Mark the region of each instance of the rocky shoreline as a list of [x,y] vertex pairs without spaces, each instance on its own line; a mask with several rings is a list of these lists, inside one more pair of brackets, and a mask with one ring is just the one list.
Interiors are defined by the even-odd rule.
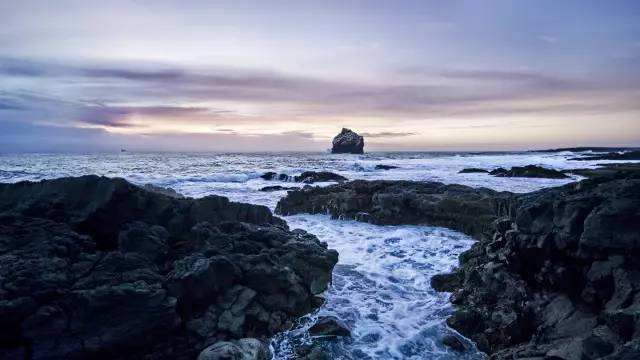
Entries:
[[199,358],[210,359],[215,351],[234,351],[238,354],[264,354],[265,347],[260,341],[291,326],[292,321],[318,307],[322,302],[320,295],[328,286],[338,254],[312,235],[300,230],[290,231],[284,221],[272,215],[267,207],[231,202],[226,197],[210,196],[199,199],[182,198],[171,192],[135,186],[123,180],[91,176],[0,185],[0,329],[0,357],[4,359],[91,358],[130,359],[193,359],[206,348]]
[[494,359],[636,359],[640,354],[640,246],[640,177],[636,171],[607,172],[588,180],[526,194],[515,194],[455,185],[401,181],[355,181],[323,188],[309,188],[293,191],[278,203],[277,214],[327,213],[336,218],[348,218],[380,224],[420,224],[444,226],[472,235],[479,241],[460,257],[460,267],[455,273],[435,276],[431,285],[438,290],[450,292],[456,311],[447,321],[450,326],[471,339]]

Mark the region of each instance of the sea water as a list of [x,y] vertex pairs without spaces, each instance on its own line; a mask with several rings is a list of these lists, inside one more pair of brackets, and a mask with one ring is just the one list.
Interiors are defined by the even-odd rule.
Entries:
[[[458,255],[470,247],[473,241],[470,237],[448,229],[428,226],[380,226],[352,221],[335,220],[323,215],[302,214],[285,217],[290,227],[303,229],[313,234],[339,252],[339,261],[334,270],[332,285],[325,295],[325,304],[316,312],[300,319],[292,329],[276,335],[270,344],[276,360],[291,359],[297,346],[319,342],[326,346],[332,359],[481,359],[485,357],[469,341],[465,341],[469,351],[460,354],[442,346],[441,337],[454,331],[446,327],[445,319],[452,312],[447,293],[436,293],[428,284],[432,275],[450,271],[456,266]],[[136,184],[150,183],[171,188],[189,197],[200,197],[212,194],[224,195],[232,200],[268,206],[273,209],[280,198],[286,195],[286,191],[266,192],[259,191],[263,186],[276,185],[302,187],[298,183],[262,180],[259,175],[269,171],[293,175],[309,170],[333,171],[350,179],[436,181],[518,192],[526,192],[563,184],[580,179],[577,175],[569,179],[500,178],[481,173],[459,174],[460,170],[467,167],[491,169],[532,164],[558,169],[594,167],[598,162],[568,160],[577,154],[570,152],[542,153],[372,153],[361,155],[335,155],[320,153],[227,154],[221,153],[127,153],[113,154],[0,154],[0,182],[12,182],[91,174],[125,178]],[[310,338],[307,331],[316,317],[331,314],[343,320],[351,330],[352,337],[332,340]],[[377,164],[398,166],[391,170],[375,170]],[[330,183],[315,184],[324,187]]]

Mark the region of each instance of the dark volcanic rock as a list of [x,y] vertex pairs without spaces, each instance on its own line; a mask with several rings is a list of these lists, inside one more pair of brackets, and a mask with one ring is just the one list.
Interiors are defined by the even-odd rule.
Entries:
[[587,156],[568,159],[571,160],[585,161],[602,160],[640,160],[640,150],[636,150],[634,151],[616,152],[612,152],[604,154],[599,155]]
[[488,173],[489,171],[484,169],[476,168],[466,168],[461,170],[460,169],[459,173]]
[[349,129],[343,128],[340,133],[333,140],[332,145],[332,153],[343,153],[362,154],[364,147],[364,138],[356,133]]
[[574,147],[570,148],[558,148],[554,149],[536,150],[532,150],[528,152],[562,152],[566,151],[575,152],[584,152],[588,151],[595,152],[616,152],[625,151],[638,150],[638,148],[622,147]]
[[0,184],[0,333],[0,354],[9,358],[27,353],[29,358],[107,358],[192,359],[206,346],[221,340],[268,336],[289,327],[293,320],[317,307],[320,302],[316,296],[326,288],[338,256],[312,235],[299,230],[291,231],[265,207],[231,202],[224,197],[212,196],[199,199],[182,199],[137,187],[121,179],[87,176],[30,183]]
[[[299,182],[308,184],[318,182],[340,182],[347,181],[348,179],[338,174],[326,171],[306,171],[296,176],[291,176],[284,174],[278,174],[274,172],[269,172],[262,175],[261,178],[268,180],[291,181],[295,182]],[[266,191],[271,191],[269,190],[263,190]]]
[[400,168],[397,166],[389,165],[379,164],[375,166],[375,170],[388,170]]
[[640,174],[640,163],[611,163],[609,164],[596,164],[599,166],[597,168],[593,168],[577,169],[566,170],[565,173],[578,175],[591,178],[595,177],[610,176],[624,172],[629,175],[636,174]]
[[295,190],[299,188],[295,187],[286,187],[278,185],[274,185],[276,186],[266,186],[260,189],[259,191],[265,192],[282,191]]
[[432,285],[439,290],[452,291],[457,310],[447,321],[449,325],[475,341],[480,349],[493,354],[494,359],[507,359],[527,357],[574,359],[597,359],[622,351],[632,352],[637,357],[640,352],[631,350],[628,343],[640,334],[640,300],[633,294],[640,289],[640,265],[637,260],[640,249],[639,227],[640,221],[640,177],[620,177],[601,178],[521,195],[513,195],[495,223],[495,233],[490,237],[485,237],[460,257],[460,268],[455,275],[432,279]]
[[355,219],[378,224],[424,224],[448,227],[479,237],[485,230],[490,229],[495,217],[496,200],[504,197],[501,193],[483,188],[475,188],[459,185],[447,185],[435,182],[385,181],[370,181],[358,180],[326,187],[307,188],[289,192],[286,197],[280,200],[276,208],[276,213],[282,214],[313,213],[331,214],[333,218]]
[[289,176],[285,174],[279,174],[275,172],[267,172],[260,176],[260,177],[265,180],[272,180],[287,181],[291,180]]
[[301,175],[293,177],[296,182],[308,183],[323,182],[332,182],[330,181],[341,182],[349,180],[345,177],[331,172],[323,171],[318,172],[312,171],[304,171]]
[[208,347],[201,352],[196,360],[266,360],[270,358],[270,353],[268,347],[258,340],[253,338],[244,338],[233,342],[229,341],[224,341],[218,342]]
[[335,317],[331,316],[325,316],[318,318],[315,324],[310,327],[309,330],[310,335],[315,336],[332,336],[347,337],[351,335],[350,331],[347,327],[342,321]]
[[456,351],[461,352],[465,352],[466,348],[462,341],[457,337],[453,335],[447,335],[443,337],[442,341],[444,345]]
[[562,172],[553,169],[549,169],[538,166],[532,165],[529,165],[521,167],[512,167],[511,169],[507,170],[503,168],[500,168],[490,171],[489,174],[499,177],[517,177],[540,178],[546,178],[561,179],[568,178],[568,176]]

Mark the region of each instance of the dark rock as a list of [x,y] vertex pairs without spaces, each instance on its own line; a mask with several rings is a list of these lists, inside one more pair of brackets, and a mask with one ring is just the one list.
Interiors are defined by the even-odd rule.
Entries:
[[341,132],[333,139],[332,146],[332,153],[343,153],[362,154],[364,147],[364,138],[356,133],[349,129],[343,128]]
[[572,147],[570,148],[558,148],[554,149],[534,150],[529,151],[532,152],[563,152],[567,151],[574,152],[584,152],[588,151],[595,152],[621,152],[626,151],[639,150],[638,148],[628,147]]
[[447,292],[451,292],[459,288],[462,282],[461,274],[455,273],[448,274],[437,274],[432,277],[430,281],[431,285],[436,291]]
[[461,352],[465,352],[466,348],[463,342],[457,337],[453,335],[447,335],[442,338],[443,345],[444,345],[456,351]]
[[496,219],[495,209],[500,199],[506,198],[504,194],[483,188],[475,188],[459,185],[449,185],[433,182],[387,181],[368,181],[356,180],[347,183],[325,187],[306,188],[289,192],[277,205],[276,213],[287,215],[301,213],[329,213],[334,218],[356,219],[378,224],[423,224],[448,227],[479,237],[484,231],[492,228],[492,223]]
[[267,172],[260,176],[260,177],[265,180],[272,180],[287,181],[291,178],[288,175],[284,174],[279,174],[275,172]]
[[266,186],[260,189],[260,191],[264,192],[283,191],[295,190],[299,188],[295,187],[286,187],[278,185],[274,185],[276,186]]
[[347,327],[342,321],[337,318],[333,316],[323,316],[318,318],[314,325],[309,328],[310,335],[315,336],[328,336],[349,337],[351,334],[350,330]]
[[142,186],[145,190],[147,190],[155,192],[168,196],[178,198],[184,198],[184,196],[173,189],[159,186],[151,184],[146,184]]
[[489,171],[484,169],[476,168],[466,168],[461,170],[460,169],[459,173],[488,173]]
[[200,360],[266,360],[270,358],[269,349],[259,340],[252,338],[245,338],[235,341],[224,341],[218,342],[204,349],[199,355],[197,359]]
[[400,168],[397,166],[389,165],[379,164],[375,166],[375,170],[388,170]]
[[634,151],[621,151],[611,152],[604,154],[588,156],[572,158],[568,160],[584,161],[605,160],[618,160],[622,161],[631,160],[640,160],[640,150],[636,150]]
[[193,359],[204,347],[217,341],[247,337],[266,337],[283,330],[295,319],[320,305],[315,295],[327,288],[338,255],[313,236],[300,230],[291,231],[265,207],[230,202],[227,198],[214,196],[197,199],[178,198],[138,187],[120,179],[87,176],[30,183],[0,184],[0,329],[0,354],[27,354],[32,359],[55,358],[153,358]]
[[494,176],[501,177],[517,177],[540,178],[547,178],[560,179],[569,178],[564,173],[556,170],[544,168],[539,166],[531,165],[520,167],[513,167],[508,170],[501,168],[495,169],[489,172],[489,174]]
[[340,182],[349,180],[345,177],[331,172],[323,171],[318,172],[312,171],[304,171],[301,175],[293,177],[296,182],[308,183],[323,182],[333,182],[331,181]]
[[593,168],[575,169],[565,170],[564,172],[571,175],[578,175],[590,178],[603,177],[610,176],[608,177],[615,176],[618,174],[625,173],[629,175],[636,174],[640,174],[640,163],[612,163],[610,164],[596,164],[599,166],[597,168]]
[[[266,173],[260,177],[266,180],[293,181],[296,182],[307,183],[308,184],[318,182],[342,182],[348,180],[345,177],[331,172],[323,171],[315,172],[317,171],[306,171],[296,176],[290,176],[283,174],[277,174],[273,172]],[[276,191],[274,189],[290,189],[282,187],[280,188],[274,187],[265,187],[263,191]]]

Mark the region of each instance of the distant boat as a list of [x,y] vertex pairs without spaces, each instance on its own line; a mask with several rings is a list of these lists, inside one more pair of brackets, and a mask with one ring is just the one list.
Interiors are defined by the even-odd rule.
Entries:
[[122,152],[126,152],[127,150],[123,148],[122,147],[120,151]]

